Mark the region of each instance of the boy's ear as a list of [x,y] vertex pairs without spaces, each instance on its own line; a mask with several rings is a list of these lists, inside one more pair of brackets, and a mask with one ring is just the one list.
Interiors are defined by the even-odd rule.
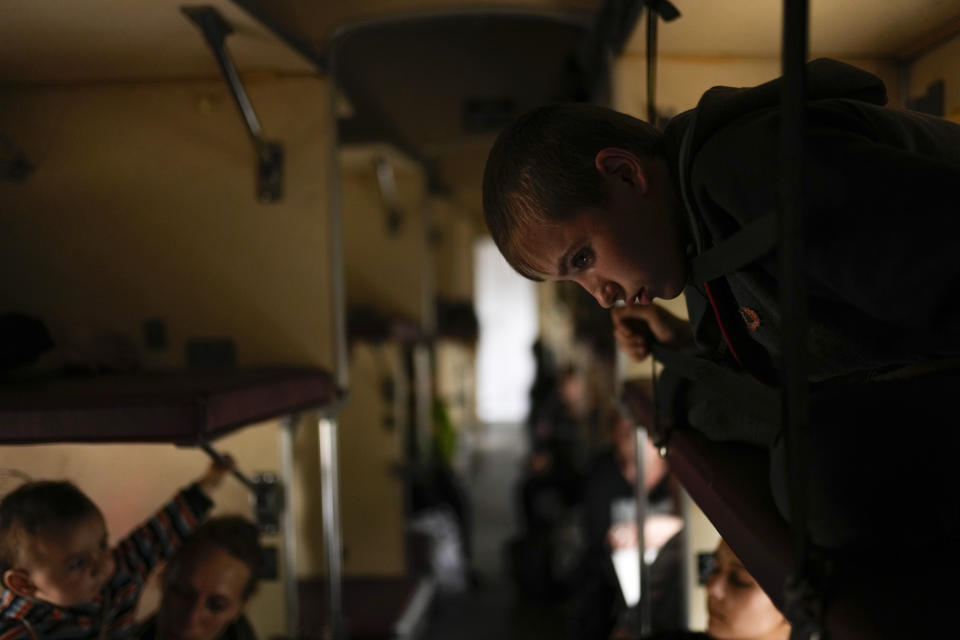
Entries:
[[24,569],[16,568],[6,570],[2,576],[4,585],[11,591],[19,596],[31,598],[35,595],[37,588],[30,579],[28,574]]
[[647,189],[647,181],[645,165],[637,154],[624,149],[608,147],[600,150],[595,157],[595,167],[602,175],[618,179],[641,189],[641,193],[645,193]]

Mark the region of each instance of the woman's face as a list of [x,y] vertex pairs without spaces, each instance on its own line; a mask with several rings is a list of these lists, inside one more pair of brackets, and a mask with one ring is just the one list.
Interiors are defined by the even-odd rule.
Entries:
[[157,621],[157,638],[164,640],[213,640],[219,636],[228,624],[238,618],[246,602],[244,591],[251,576],[251,569],[244,563],[217,546],[200,549],[170,566],[167,571],[161,606]]
[[789,625],[783,616],[745,568],[726,543],[721,541],[715,553],[715,568],[707,583],[709,623],[707,633],[718,640],[746,640],[784,638],[789,636]]

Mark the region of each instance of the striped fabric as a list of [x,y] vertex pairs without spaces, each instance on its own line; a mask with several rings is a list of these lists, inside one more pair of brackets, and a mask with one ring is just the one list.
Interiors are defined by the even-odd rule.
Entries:
[[0,640],[30,640],[37,638],[57,640],[118,639],[135,637],[134,611],[148,574],[160,562],[170,557],[186,537],[190,535],[209,512],[213,502],[194,483],[180,492],[150,519],[121,541],[113,551],[117,569],[96,601],[75,607],[62,608],[43,601],[26,599],[0,587]]

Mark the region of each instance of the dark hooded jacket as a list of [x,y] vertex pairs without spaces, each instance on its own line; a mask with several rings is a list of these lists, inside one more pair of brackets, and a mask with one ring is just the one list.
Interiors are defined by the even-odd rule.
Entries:
[[[808,64],[805,149],[805,273],[810,321],[807,347],[809,380],[816,384],[860,383],[910,375],[960,356],[960,258],[955,247],[960,233],[960,126],[920,113],[885,108],[886,90],[880,79],[860,69],[824,58]],[[779,210],[779,79],[753,88],[714,87],[703,95],[697,107],[674,118],[664,131],[666,154],[679,189],[691,235],[690,255],[699,256],[733,238],[742,229]],[[734,348],[751,357],[741,359],[747,372],[771,386],[776,384],[780,359],[780,328],[777,251],[773,249],[721,274],[711,285],[711,293],[726,300],[717,306]],[[685,291],[696,342],[712,360],[731,360],[703,282],[693,280]],[[740,416],[727,422],[732,431],[718,437],[769,444],[777,431]]]

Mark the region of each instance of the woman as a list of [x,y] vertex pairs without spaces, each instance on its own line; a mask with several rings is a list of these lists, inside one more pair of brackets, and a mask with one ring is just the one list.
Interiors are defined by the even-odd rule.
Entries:
[[721,540],[715,552],[715,566],[707,582],[708,606],[709,619],[707,631],[709,636],[717,640],[788,640],[790,633],[790,625],[732,551],[725,541]]
[[[707,633],[683,632],[660,634],[647,640],[789,640],[791,628],[788,622],[749,573],[725,541],[721,540],[714,554],[715,564],[706,584],[708,599],[707,605],[709,617]],[[620,630],[621,635],[613,635],[622,638],[629,637]]]
[[261,549],[255,525],[237,515],[211,519],[200,526],[168,564],[163,580],[163,590],[160,608],[156,616],[146,622],[140,636],[141,640],[256,640],[256,636],[241,613],[257,586]]

